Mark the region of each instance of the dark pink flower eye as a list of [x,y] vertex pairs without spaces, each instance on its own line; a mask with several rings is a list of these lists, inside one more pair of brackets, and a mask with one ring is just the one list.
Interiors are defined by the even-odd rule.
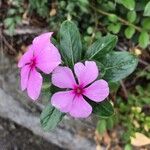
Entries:
[[73,89],[75,94],[79,96],[83,94],[84,92],[84,87],[83,87],[80,85],[76,86],[75,85],[74,89]]
[[32,58],[34,59],[31,59],[30,66],[32,68],[34,68],[36,65],[36,58]]

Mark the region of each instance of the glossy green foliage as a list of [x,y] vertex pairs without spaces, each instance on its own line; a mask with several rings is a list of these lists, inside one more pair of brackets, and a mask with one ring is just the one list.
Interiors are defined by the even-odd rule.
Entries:
[[116,36],[109,34],[108,35],[100,38],[91,45],[86,52],[85,57],[85,58],[89,59],[93,59],[98,60],[104,56],[111,51],[112,51],[112,50],[115,46],[117,42],[117,36]]
[[136,11],[130,11],[127,13],[127,17],[128,21],[132,22],[131,23],[135,22],[137,15],[136,16]]
[[82,47],[80,36],[80,34],[77,27],[73,22],[69,21],[66,21],[62,23],[60,30],[60,49],[61,49],[60,51],[66,64],[70,66],[72,66],[78,61],[81,59]]
[[104,79],[106,79],[108,81],[115,82],[113,81],[118,81],[126,77],[134,71],[137,65],[137,61],[138,63],[136,56],[133,55],[127,52],[113,52],[109,54],[106,54],[108,55],[99,61],[105,66],[105,72]]
[[135,32],[135,28],[131,27],[127,27],[125,30],[125,35],[127,39],[131,39],[133,36]]
[[93,113],[97,115],[99,117],[103,118],[107,118],[113,115],[114,115],[114,110],[112,104],[107,100],[104,101],[98,104],[95,104],[94,108],[93,106],[94,110],[93,108]]
[[41,114],[40,120],[41,122],[42,128],[46,131],[52,130],[55,129],[58,124],[62,119],[64,116],[64,114],[49,104],[43,109],[43,110]]
[[145,7],[144,12],[144,16],[150,16],[150,2],[148,2]]
[[130,10],[134,10],[135,6],[135,0],[121,0],[120,3],[126,7],[126,8]]
[[139,37],[139,45],[144,48],[146,48],[148,45],[150,41],[149,42],[150,36],[149,38],[149,33],[145,31],[141,32],[141,33]]

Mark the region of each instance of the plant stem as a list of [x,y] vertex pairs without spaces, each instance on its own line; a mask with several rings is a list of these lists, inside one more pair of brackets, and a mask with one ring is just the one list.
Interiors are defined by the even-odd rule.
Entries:
[[[137,31],[141,32],[142,30],[143,29],[137,26],[122,18],[118,16],[117,15],[118,20],[124,24],[130,26],[131,26],[137,30]],[[90,7],[99,13],[103,15],[108,16],[112,15],[113,13],[109,13],[102,10],[98,9],[95,7],[91,5],[90,6]],[[114,15],[115,15],[116,14],[114,14]]]
[[120,81],[121,86],[124,93],[125,98],[127,101],[128,97],[128,93],[124,83],[122,82],[124,81]]

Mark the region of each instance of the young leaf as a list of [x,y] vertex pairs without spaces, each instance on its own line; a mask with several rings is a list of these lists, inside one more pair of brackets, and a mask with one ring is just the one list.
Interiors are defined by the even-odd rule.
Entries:
[[11,35],[11,37],[14,33],[15,25],[14,21],[9,27],[8,30],[9,35]]
[[75,63],[81,59],[82,47],[80,36],[80,34],[76,25],[72,22],[67,20],[68,21],[64,21],[61,26],[60,31],[60,47],[61,47],[60,51],[66,64],[72,67]]
[[10,9],[9,9],[7,13],[9,14],[7,15],[15,15],[16,11],[17,13],[16,9],[12,8]]
[[104,76],[103,78],[110,82],[115,82],[120,80],[126,77],[132,73],[135,69],[137,65],[138,62],[136,57],[128,52],[113,52],[109,53],[106,57],[102,58],[100,62],[105,66],[105,71],[106,71]]
[[150,30],[150,18],[144,18],[142,21],[142,25],[145,30]]
[[145,7],[144,12],[144,16],[150,16],[150,2],[148,2]]
[[118,19],[118,17],[114,14],[110,14],[108,17],[108,18],[111,22],[116,23]]
[[123,0],[121,1],[122,5],[124,5],[127,9],[131,10],[134,10],[135,6],[135,0]]
[[12,17],[8,18],[7,17],[4,21],[4,25],[8,28],[9,27],[13,24],[14,24],[14,18]]
[[48,131],[53,129],[57,126],[64,116],[64,113],[61,112],[49,104],[49,105],[46,106],[42,112],[40,117],[40,121],[42,126],[45,131]]
[[14,17],[16,24],[21,24],[21,20],[22,21],[20,16],[15,16],[15,19]]
[[105,119],[101,119],[98,121],[97,128],[98,132],[101,134],[103,134],[106,130],[106,124],[107,126],[106,121]]
[[107,127],[108,129],[112,129],[114,125],[115,121],[114,123],[114,118],[115,114],[114,116],[107,118],[106,122],[107,120]]
[[95,107],[93,104],[93,113],[97,115],[99,117],[103,118],[107,118],[113,115],[114,114],[114,110],[112,104],[107,100],[104,101],[100,103],[95,105]]
[[107,27],[109,31],[110,31],[115,34],[119,33],[119,32],[121,28],[121,24],[118,22],[119,23],[111,24]]
[[145,31],[141,32],[141,33],[139,37],[139,44],[142,48],[146,48],[148,46],[149,42],[150,38],[149,40],[149,36],[148,32]]
[[110,11],[115,11],[116,7],[116,3],[112,2],[113,1],[108,1],[106,5]]
[[87,33],[90,34],[94,33],[93,32],[93,28],[92,27],[88,27],[87,29]]
[[90,46],[86,52],[85,57],[85,58],[90,59],[94,59],[98,60],[103,56],[105,55],[112,50],[115,46],[117,42],[117,36],[109,34],[106,36],[102,37],[95,42]]
[[131,39],[135,32],[135,28],[134,28],[130,26],[125,29],[125,34],[126,38]]
[[136,15],[137,16],[135,11],[129,11],[127,14],[127,18],[129,22],[133,23],[136,19]]
[[132,146],[130,144],[126,144],[124,150],[132,150]]

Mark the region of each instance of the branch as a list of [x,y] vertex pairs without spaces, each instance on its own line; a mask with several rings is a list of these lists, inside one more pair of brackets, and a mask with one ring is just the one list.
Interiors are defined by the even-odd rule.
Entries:
[[121,86],[124,93],[125,99],[129,98],[128,97],[128,93],[126,88],[123,82],[124,81],[120,81]]
[[[139,32],[143,31],[141,30],[143,29],[133,24],[122,18],[118,16],[117,15],[118,20],[124,24],[125,25],[131,26],[137,30]],[[113,13],[109,13],[102,10],[98,9],[95,7],[91,5],[90,6],[90,7],[99,13],[103,15],[108,16],[112,15]],[[115,15],[116,14],[114,14],[114,15]]]

